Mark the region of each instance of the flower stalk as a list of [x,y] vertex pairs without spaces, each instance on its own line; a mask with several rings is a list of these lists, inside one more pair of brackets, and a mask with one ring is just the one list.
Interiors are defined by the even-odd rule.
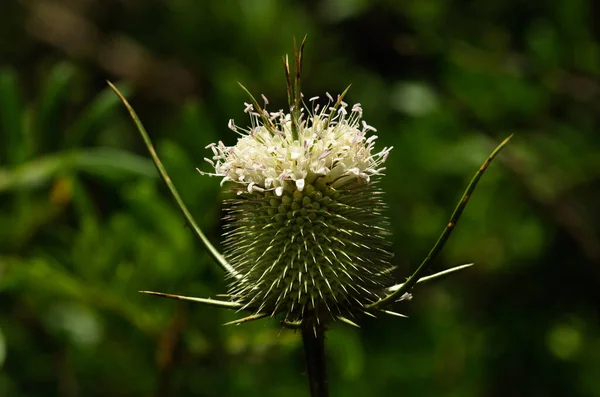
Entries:
[[329,397],[326,367],[325,346],[325,327],[322,323],[314,326],[307,324],[303,326],[301,331],[305,354],[311,397]]

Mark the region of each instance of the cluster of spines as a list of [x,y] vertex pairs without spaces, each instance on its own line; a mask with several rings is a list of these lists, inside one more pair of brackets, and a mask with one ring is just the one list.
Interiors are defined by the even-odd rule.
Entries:
[[389,273],[391,269],[387,238],[387,220],[383,213],[385,207],[376,184],[358,179],[336,190],[318,180],[299,192],[291,182],[280,197],[268,191],[242,194],[226,203],[224,248],[226,257],[241,277],[231,282],[230,293],[237,302],[258,313],[283,314],[286,321],[297,321],[310,314],[320,318],[338,314],[354,316],[365,305],[381,297],[384,286],[390,284]]

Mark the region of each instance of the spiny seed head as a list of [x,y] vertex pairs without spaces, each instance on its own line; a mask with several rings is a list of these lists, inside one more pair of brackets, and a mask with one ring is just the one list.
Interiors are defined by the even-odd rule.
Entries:
[[230,295],[247,308],[260,313],[283,314],[288,321],[298,321],[308,317],[324,320],[333,315],[353,315],[361,311],[363,306],[382,297],[384,287],[390,285],[391,257],[387,235],[388,220],[383,213],[386,208],[376,182],[385,170],[382,166],[392,148],[373,153],[376,136],[366,134],[376,130],[363,122],[361,105],[354,105],[349,112],[340,97],[336,102],[328,95],[330,101],[321,111],[313,98],[311,108],[304,107],[299,111],[270,113],[249,104],[246,109],[251,119],[251,128],[241,130],[231,121],[229,127],[241,135],[236,145],[229,147],[221,143],[209,145],[213,152],[212,158],[207,160],[216,170],[208,175],[221,176],[236,196],[226,202],[224,254],[237,273],[230,286]]

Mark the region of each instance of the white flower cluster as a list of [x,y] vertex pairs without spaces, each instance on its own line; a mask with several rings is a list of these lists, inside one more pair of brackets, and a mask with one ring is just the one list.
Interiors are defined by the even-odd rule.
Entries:
[[[223,177],[222,183],[230,181],[245,185],[244,189],[240,189],[238,193],[257,191],[274,190],[277,196],[281,196],[285,187],[292,181],[298,190],[302,191],[305,185],[312,183],[319,177],[324,177],[327,184],[335,188],[342,186],[350,180],[357,178],[369,182],[371,176],[381,174],[385,169],[382,165],[393,147],[385,148],[380,152],[373,154],[376,135],[367,136],[368,131],[377,131],[362,120],[362,109],[359,104],[354,105],[348,113],[346,104],[339,97],[336,103],[328,93],[329,103],[320,111],[316,96],[308,101],[314,106],[301,109],[297,124],[297,139],[294,139],[291,115],[283,112],[269,113],[263,109],[260,115],[251,104],[246,104],[245,112],[250,114],[251,127],[243,129],[236,126],[232,119],[229,124],[230,129],[242,135],[235,146],[226,146],[220,141],[206,146],[213,151],[213,159],[205,158],[215,169],[215,173],[200,173]],[[268,101],[263,97],[266,106]]]

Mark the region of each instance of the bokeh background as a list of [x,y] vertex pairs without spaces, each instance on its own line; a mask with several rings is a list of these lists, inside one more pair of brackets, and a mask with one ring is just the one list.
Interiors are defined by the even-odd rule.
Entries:
[[514,132],[513,141],[489,168],[454,234],[430,272],[473,261],[477,266],[446,280],[417,288],[413,300],[395,308],[411,317],[366,319],[359,330],[335,323],[327,339],[331,396],[600,396],[600,123],[600,4],[590,0],[519,1],[375,0],[276,1],[272,0],[3,0],[0,6],[0,397],[146,396],[308,396],[300,335],[281,329],[275,320],[223,328],[240,314],[138,294],[141,289],[208,297],[227,291],[223,275],[188,229],[162,184],[130,120],[104,81],[110,78],[127,94],[155,141],[158,152],[187,204],[212,241],[219,244],[221,196],[218,179],[197,174],[196,166],[208,172],[206,144],[219,140],[233,145],[237,136],[226,127],[230,118],[244,126],[242,81],[255,95],[266,94],[274,111],[287,104],[280,55],[293,52],[293,37],[307,36],[303,90],[306,96],[336,94],[352,83],[346,102],[362,104],[366,121],[378,129],[379,147],[394,145],[383,186],[389,207],[399,281],[410,273],[433,245],[470,178],[498,142]]

